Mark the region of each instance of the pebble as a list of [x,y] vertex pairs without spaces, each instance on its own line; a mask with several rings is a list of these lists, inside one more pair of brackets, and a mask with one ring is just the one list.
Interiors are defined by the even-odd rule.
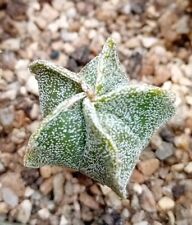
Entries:
[[171,78],[171,73],[169,68],[163,65],[159,65],[155,67],[155,74],[154,78],[153,83],[158,86],[163,84],[165,82]]
[[179,164],[175,164],[171,166],[171,169],[174,171],[180,172],[183,171],[183,170],[185,166],[183,163],[177,163]]
[[4,172],[5,171],[5,167],[3,163],[0,161],[0,173]]
[[50,177],[52,173],[52,169],[51,166],[44,166],[40,168],[40,173],[43,178],[49,178]]
[[[23,196],[25,189],[25,184],[23,180],[20,175],[20,173],[14,172],[6,172],[8,173],[4,173],[1,177],[1,183],[3,187],[8,188],[8,190],[9,190],[13,191],[15,195],[20,197]],[[10,160],[14,160],[13,155],[14,154],[10,154],[11,156]],[[16,181],[18,182],[15,182]]]
[[185,166],[184,171],[188,174],[192,174],[192,162],[190,162]]
[[69,225],[69,222],[64,215],[62,215],[60,221],[59,225]]
[[140,196],[140,200],[141,206],[144,210],[150,213],[155,212],[156,210],[156,204],[153,193],[151,192],[147,186],[143,184],[142,187],[142,192]]
[[22,84],[26,82],[30,74],[30,73],[28,69],[29,64],[29,60],[25,59],[22,59],[18,60],[15,66],[15,70],[17,77],[18,81]]
[[12,207],[14,208],[15,207],[18,205],[19,199],[18,197],[12,189],[8,187],[3,187],[2,190],[2,197],[5,203],[6,203]]
[[143,190],[142,191],[142,186],[140,184],[136,183],[134,183],[133,188],[133,189],[139,196],[141,194]]
[[33,195],[34,191],[31,187],[27,186],[25,190],[24,196],[27,198],[28,198]]
[[33,75],[31,75],[28,79],[26,83],[26,88],[28,92],[37,96],[39,96],[38,84],[37,81]]
[[19,128],[21,129],[14,128],[11,135],[11,141],[16,144],[20,144],[25,140],[26,136],[26,132],[24,128]]
[[54,197],[54,201],[57,203],[61,202],[62,199],[64,195],[64,177],[62,173],[60,173],[56,174],[53,178],[53,189]]
[[32,209],[32,202],[31,204],[30,200],[26,199],[22,201],[18,208],[18,212],[17,219],[18,221],[24,223],[24,224],[28,222],[30,218]]
[[7,214],[9,210],[9,205],[8,207],[7,203],[3,202],[0,202],[0,214],[2,215],[3,214]]
[[74,189],[73,184],[69,181],[67,181],[65,185],[65,194],[68,196],[72,195],[74,191]]
[[175,148],[172,143],[164,142],[163,141],[157,150],[156,150],[155,154],[158,159],[163,160],[167,159],[168,158],[174,154],[175,150]]
[[166,196],[162,197],[159,201],[158,204],[160,208],[161,209],[165,211],[172,210],[175,206],[175,202],[170,198]]
[[35,120],[36,119],[37,119],[40,114],[40,112],[39,105],[37,104],[33,104],[32,108],[30,112],[30,115],[31,119]]
[[14,120],[15,116],[15,112],[13,106],[9,106],[11,107],[1,108],[0,109],[0,125],[1,123],[3,127],[7,127],[11,126]]
[[177,22],[175,26],[176,26],[176,32],[180,34],[186,34],[190,32],[189,21],[190,19],[188,15],[184,15],[186,16],[182,16]]
[[47,208],[43,208],[39,210],[38,213],[39,217],[43,220],[45,220],[49,218],[50,217],[50,213],[48,209]]
[[79,199],[82,204],[83,202],[83,204],[91,209],[99,209],[99,204],[95,201],[94,197],[92,197],[85,192],[81,192],[83,193],[80,193]]
[[6,91],[1,94],[0,96],[0,100],[9,100],[7,99],[11,100],[15,100],[19,91],[20,87],[19,81],[18,83],[17,81],[12,83],[8,85],[7,86]]
[[[11,194],[5,197],[13,203],[12,195],[16,196],[16,203],[12,206],[4,201],[2,191],[0,191],[0,220],[19,221],[23,224],[27,220],[25,216],[25,203],[34,206],[26,223],[32,225],[44,224],[57,225],[109,224],[138,225],[159,225],[168,224],[187,225],[191,224],[191,192],[192,188],[191,175],[191,155],[192,101],[191,95],[192,59],[189,46],[191,38],[190,29],[190,15],[191,9],[187,0],[169,1],[164,0],[148,1],[122,1],[118,0],[104,1],[99,4],[93,1],[65,1],[55,0],[29,1],[28,7],[22,7],[22,1],[12,4],[11,1],[3,0],[3,7],[0,13],[2,24],[1,30],[2,36],[0,59],[0,72],[1,76],[0,85],[0,148],[4,150],[0,152],[0,190],[7,188],[11,190]],[[36,175],[27,170],[23,176],[22,159],[29,134],[35,130],[39,124],[40,118],[37,82],[28,69],[28,64],[35,59],[53,59],[57,65],[66,66],[68,61],[72,58],[71,68],[79,70],[86,62],[100,52],[102,46],[109,33],[119,43],[120,59],[128,73],[130,78],[161,86],[176,93],[176,102],[177,114],[170,122],[168,126],[173,136],[171,138],[162,128],[149,146],[151,154],[146,157],[145,151],[140,159],[144,162],[156,158],[160,161],[161,165],[156,164],[157,169],[152,168],[148,169],[144,165],[144,172],[137,167],[134,171],[129,182],[129,197],[125,200],[118,199],[110,188],[104,187],[97,190],[99,185],[82,177],[83,182],[76,178],[76,173],[64,170],[43,169],[36,169]],[[163,195],[175,199],[175,207],[170,209],[162,210],[159,205]],[[64,181],[58,181],[56,177],[60,173],[64,175]],[[4,112],[2,123],[1,112],[4,108],[9,108],[9,112]],[[157,203],[154,208],[158,208],[159,212],[153,211],[154,199]],[[53,179],[55,179],[55,184],[53,192]],[[11,177],[9,171],[14,171]],[[18,111],[22,112],[18,118]],[[63,208],[67,208],[63,214]],[[21,172],[22,178],[18,176]]]
[[175,146],[178,148],[180,148],[186,151],[188,151],[190,148],[190,142],[191,138],[190,136],[185,134],[181,134],[180,136],[175,136],[174,141]]
[[146,221],[140,221],[142,222],[135,223],[132,225],[151,225]]
[[40,191],[45,195],[49,194],[52,190],[53,188],[53,178],[51,177],[49,178],[44,181],[43,182],[40,186]]
[[141,42],[145,48],[150,48],[158,42],[158,39],[154,37],[141,37]]
[[1,49],[16,51],[18,51],[20,48],[21,42],[20,38],[11,38],[9,39],[8,39],[2,42],[1,46],[0,44]]
[[149,159],[144,161],[140,161],[138,165],[138,169],[146,176],[150,176],[154,173],[159,169],[160,163],[158,159],[152,158],[153,159]]
[[49,5],[50,4],[45,3],[44,5],[43,3],[43,8],[40,15],[42,19],[43,18],[46,22],[46,24],[48,24],[54,20],[59,16],[59,12]]
[[131,176],[131,181],[137,183],[141,184],[144,183],[145,179],[144,175],[139,171],[136,169],[135,168]]
[[111,191],[111,189],[105,185],[103,185],[99,184],[103,194],[106,195],[108,195]]
[[125,208],[123,209],[121,214],[123,218],[127,219],[130,218],[131,214],[127,208]]
[[131,221],[134,225],[134,223],[138,223],[144,220],[145,218],[145,214],[144,210],[140,210],[136,211],[137,212],[133,215],[132,216]]

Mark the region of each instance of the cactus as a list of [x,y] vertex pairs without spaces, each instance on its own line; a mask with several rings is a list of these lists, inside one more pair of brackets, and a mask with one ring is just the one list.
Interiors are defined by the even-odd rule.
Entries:
[[44,118],[40,126],[34,134],[30,138],[24,160],[24,164],[29,167],[40,167],[46,165],[56,165],[68,167],[78,171],[109,187],[121,197],[127,197],[126,187],[131,174],[142,151],[147,144],[154,131],[170,119],[174,112],[174,100],[173,95],[160,88],[140,83],[136,84],[129,83],[127,76],[123,69],[121,68],[117,54],[115,43],[110,37],[106,42],[101,53],[87,64],[80,72],[76,74],[65,69],[42,60],[37,60],[30,65],[31,72],[35,74],[38,82],[40,95],[40,106]]

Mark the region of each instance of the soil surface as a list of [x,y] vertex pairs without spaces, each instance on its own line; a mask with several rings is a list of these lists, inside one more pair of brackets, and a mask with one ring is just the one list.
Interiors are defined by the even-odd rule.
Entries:
[[[84,1],[74,0],[63,1],[59,0],[13,0],[0,0],[0,135],[0,221],[34,225],[192,225],[192,93],[192,2],[188,0],[136,0],[132,1],[114,0],[88,0]],[[172,120],[155,134],[138,162],[127,188],[129,195],[127,199],[121,200],[108,188],[100,185],[80,174],[60,167],[45,167],[38,169],[25,168],[22,163],[28,138],[38,126],[41,120],[41,114],[39,108],[37,81],[28,70],[29,63],[36,59],[46,59],[77,72],[91,59],[99,53],[105,41],[110,35],[118,42],[118,50],[121,62],[130,78],[136,80],[159,86],[175,93],[176,114]]]

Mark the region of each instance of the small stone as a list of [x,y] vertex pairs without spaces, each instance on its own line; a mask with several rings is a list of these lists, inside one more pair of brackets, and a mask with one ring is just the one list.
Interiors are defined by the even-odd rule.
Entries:
[[26,187],[24,195],[27,199],[28,198],[33,195],[34,191],[31,187],[27,186],[29,187]]
[[134,38],[130,38],[130,39],[126,41],[125,45],[126,47],[131,49],[134,48],[140,47],[140,42],[139,38],[135,37]]
[[50,4],[45,3],[44,5],[43,3],[43,8],[41,12],[41,16],[46,22],[48,24],[54,20],[59,16],[59,12],[49,5]]
[[114,209],[118,210],[122,207],[122,203],[120,198],[118,198],[120,197],[116,195],[116,192],[115,194],[112,190],[107,196],[107,200],[106,200],[108,205],[111,206],[113,206]]
[[88,207],[82,206],[81,211],[81,217],[84,222],[89,222],[93,220],[94,218],[93,211],[91,211]]
[[59,18],[48,24],[48,29],[53,33],[57,32],[59,29],[70,29],[69,24],[66,18],[66,15],[61,15]]
[[64,215],[62,215],[60,221],[59,225],[69,225],[69,222]]
[[51,176],[52,170],[50,166],[44,166],[40,168],[40,173],[43,178],[49,178]]
[[8,39],[2,42],[2,45],[1,43],[0,48],[7,50],[17,51],[21,48],[20,47],[21,42],[19,38],[12,38]]
[[152,158],[153,159],[149,159],[144,161],[139,162],[138,167],[139,170],[146,176],[150,176],[154,173],[159,169],[160,163],[158,159]]
[[38,129],[40,122],[41,121],[35,121],[33,122],[27,126],[28,131],[30,131],[32,133]]
[[142,221],[140,222],[132,224],[134,225],[148,225],[150,224],[146,221]]
[[105,185],[101,185],[100,183],[100,187],[102,191],[102,192],[104,195],[108,195],[111,191],[111,189]]
[[156,204],[153,193],[151,192],[147,186],[143,184],[142,187],[142,193],[140,197],[141,206],[145,211],[150,212],[151,212],[151,213],[156,211]]
[[[19,173],[13,172],[8,172],[4,174],[1,177],[1,183],[3,187],[8,188],[8,192],[11,188],[11,192],[13,192],[13,194],[20,197],[23,196],[25,189],[25,184]],[[13,160],[14,159],[12,155],[12,158],[9,160]],[[18,182],[15,182],[16,181]]]
[[0,202],[0,215],[5,214],[7,214],[8,213],[9,209],[8,205],[4,202]]
[[155,154],[158,159],[163,160],[164,160],[173,155],[175,151],[175,149],[172,143],[164,142],[162,142],[162,143],[156,151]]
[[7,127],[11,126],[14,120],[15,116],[14,108],[11,105],[10,107],[2,108],[0,110],[0,125],[1,123],[3,127]]
[[184,171],[188,174],[192,174],[192,162],[189,162],[184,169]]
[[39,210],[38,213],[39,217],[43,220],[45,220],[49,218],[50,217],[50,213],[48,209],[47,208],[43,208]]
[[3,163],[0,161],[0,173],[4,172],[5,171],[5,167]]
[[28,79],[26,83],[26,88],[28,92],[33,94],[37,96],[39,96],[38,84],[37,81],[34,76],[31,75]]
[[144,175],[136,169],[135,168],[131,176],[131,180],[132,182],[141,184],[144,183],[145,179]]
[[10,84],[7,86],[6,91],[2,92],[0,96],[0,100],[5,100],[9,99],[11,100],[15,100],[19,91],[20,87],[19,82],[15,81],[17,82],[14,82]]
[[6,80],[4,81],[7,81],[9,83],[14,81],[14,75],[13,71],[9,70],[7,70],[1,71],[1,68],[0,71],[0,77],[2,74],[2,78]]
[[101,193],[100,189],[99,189],[97,184],[93,184],[90,188],[90,190],[93,194],[97,195],[101,195]]
[[180,184],[176,184],[176,185],[172,187],[172,191],[174,198],[178,199],[180,197],[183,195],[184,195],[185,191],[185,185]]
[[64,181],[64,177],[62,173],[58,173],[60,174],[56,174],[53,179],[53,189],[54,197],[54,201],[58,203],[61,202],[62,199],[64,194],[64,188],[63,190]]
[[123,5],[121,9],[120,8],[121,13],[123,13],[127,15],[129,15],[131,12],[131,5],[128,1],[128,3],[124,4]]
[[133,189],[139,196],[141,194],[143,190],[142,191],[142,186],[140,184],[136,183],[134,183],[133,188]]
[[150,48],[158,42],[158,39],[154,37],[142,37],[141,40],[141,42],[145,48]]
[[11,188],[7,187],[3,187],[2,190],[2,197],[5,203],[6,203],[12,207],[16,207],[18,205],[19,199],[18,197]]
[[20,222],[24,223],[24,224],[28,222],[30,218],[31,214],[32,206],[31,202],[27,199],[23,200],[19,206],[18,211],[17,220]]
[[62,40],[66,42],[72,42],[76,40],[77,40],[78,36],[77,32],[74,32],[62,31],[61,36]]
[[155,67],[155,74],[153,83],[158,86],[158,85],[162,85],[165,82],[170,79],[171,75],[170,69],[163,65],[159,65]]
[[79,198],[80,202],[84,204],[86,206],[92,209],[99,209],[99,205],[95,200],[94,198],[89,195],[85,192],[81,193],[80,192],[80,196]]
[[158,135],[157,133],[153,135],[150,141],[152,148],[155,149],[159,147],[160,145],[161,147],[162,141],[162,140],[160,136],[161,135]]
[[14,128],[11,135],[11,141],[15,143],[16,144],[21,144],[23,141],[24,143],[24,141],[26,137],[26,133],[24,128],[19,128],[21,129]]
[[18,60],[16,66],[15,64],[15,69],[17,77],[17,79],[18,79],[20,83],[25,83],[27,80],[30,74],[29,69],[28,71],[29,60],[25,60],[21,59],[23,60]]
[[32,108],[30,112],[30,115],[31,119],[35,120],[36,119],[37,119],[40,114],[39,105],[37,104],[33,104]]
[[174,142],[176,147],[179,148],[180,148],[187,151],[190,149],[190,141],[191,137],[189,135],[183,134],[179,136],[177,136],[175,137]]
[[123,218],[128,219],[131,215],[131,214],[127,208],[125,208],[122,210],[122,214],[121,214]]
[[176,29],[176,32],[180,34],[188,34],[190,31],[190,25],[189,27],[190,23],[190,17],[186,15],[184,16],[183,16],[179,19],[175,25]]
[[166,196],[165,196],[161,198],[158,203],[159,206],[162,210],[167,211],[173,209],[175,205],[175,202],[170,198]]
[[153,225],[163,225],[163,224],[157,221],[154,221]]
[[72,195],[73,195],[73,190],[74,192],[73,187],[73,183],[72,185],[71,181],[67,181],[65,185],[65,194],[69,196]]
[[44,181],[43,182],[40,186],[40,191],[45,195],[49,194],[52,190],[53,188],[53,178],[51,177],[49,178]]
[[119,32],[114,31],[111,35],[111,36],[115,41],[117,43],[121,43],[121,36]]
[[143,210],[137,210],[135,214],[133,214],[131,220],[132,224],[138,223],[144,220],[145,216],[145,211]]
[[53,50],[52,52],[51,50],[50,58],[54,60],[58,59],[60,54],[59,55],[59,51],[55,50]]
[[184,164],[182,163],[177,163],[179,164],[175,164],[171,166],[171,169],[174,171],[179,172],[183,171],[184,167]]

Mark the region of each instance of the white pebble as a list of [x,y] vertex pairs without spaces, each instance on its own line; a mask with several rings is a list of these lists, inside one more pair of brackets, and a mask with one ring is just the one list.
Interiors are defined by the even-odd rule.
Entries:
[[48,209],[46,208],[42,208],[44,209],[40,209],[38,212],[39,217],[44,220],[48,219],[50,215],[50,213]]
[[159,201],[158,204],[161,209],[166,211],[169,210],[173,209],[175,205],[175,202],[170,198],[166,196],[162,197]]
[[20,222],[24,223],[24,224],[28,222],[30,218],[31,214],[32,206],[31,202],[27,199],[25,199],[20,205],[18,211],[17,220]]
[[189,162],[185,168],[184,169],[185,172],[189,174],[191,174],[192,172],[192,162]]
[[28,80],[27,79],[26,87],[27,91],[37,96],[39,95],[38,85],[37,81],[34,76],[30,76]]

